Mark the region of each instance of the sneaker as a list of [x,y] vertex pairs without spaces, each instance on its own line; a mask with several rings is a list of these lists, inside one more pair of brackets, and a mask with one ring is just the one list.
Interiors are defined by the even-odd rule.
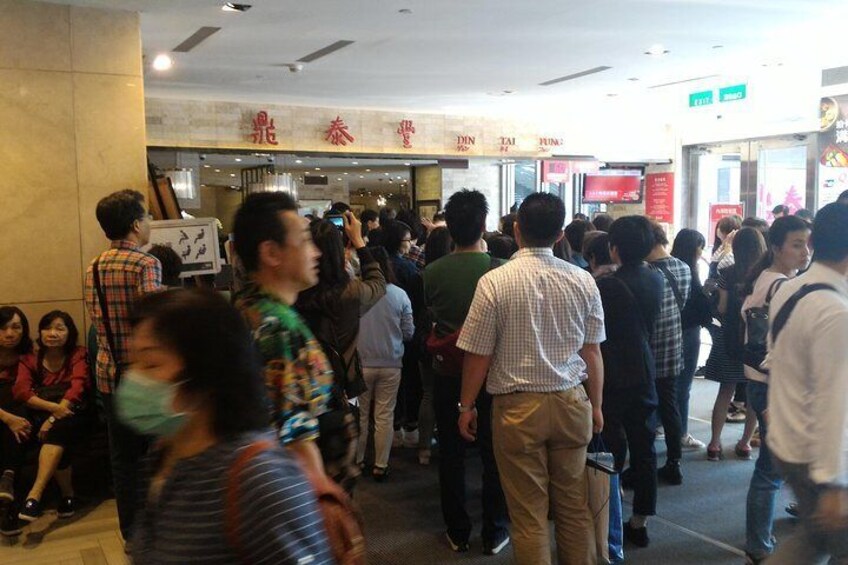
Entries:
[[491,541],[483,541],[483,553],[486,555],[496,555],[502,551],[510,542],[510,538],[508,534],[504,534],[503,538],[499,541],[495,542]]
[[429,466],[431,459],[431,450],[427,449],[424,449],[419,451],[418,457],[420,465],[425,466]]
[[451,537],[449,533],[446,533],[446,538],[449,545],[452,551],[459,553],[463,553],[469,551],[469,544],[467,540],[458,542],[454,541]]
[[14,501],[14,474],[8,471],[3,473],[2,477],[0,477],[0,500],[6,500],[10,502]]
[[375,466],[372,470],[372,476],[376,482],[385,482],[389,475],[389,467],[379,467]]
[[677,486],[682,484],[683,478],[679,461],[669,461],[661,468],[657,472],[658,479],[670,485]]
[[665,439],[665,435],[663,427],[658,427],[656,430],[656,435],[655,439],[658,441],[664,441]]
[[795,502],[788,504],[785,508],[785,512],[789,515],[793,517],[798,518],[799,517],[798,504]]
[[403,448],[417,448],[419,443],[419,433],[418,429],[414,429],[416,430],[406,431],[406,429],[403,433]]
[[10,510],[5,512],[2,521],[0,524],[0,535],[8,537],[12,537],[20,535],[22,532],[21,522],[16,513]]
[[650,540],[648,536],[647,529],[646,527],[638,528],[634,528],[629,521],[624,524],[623,531],[624,539],[629,542],[638,547],[648,547]]
[[687,434],[681,442],[681,446],[683,450],[700,450],[706,447],[705,443],[695,438],[691,434]]
[[22,510],[19,512],[18,517],[22,520],[29,522],[33,522],[42,516],[42,512],[40,502],[34,499],[28,499],[25,504]]
[[726,418],[726,422],[731,423],[744,423],[746,419],[746,412],[745,408],[734,406],[736,405],[731,405]]
[[73,497],[63,497],[60,501],[58,507],[58,518],[68,518],[72,517],[75,513],[75,508],[76,502]]

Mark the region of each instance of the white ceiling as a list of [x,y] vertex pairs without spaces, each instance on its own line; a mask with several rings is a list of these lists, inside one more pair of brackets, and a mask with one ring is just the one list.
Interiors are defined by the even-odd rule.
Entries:
[[[737,75],[781,63],[833,66],[848,62],[839,47],[848,4],[845,0],[597,0],[590,2],[555,0],[248,0],[254,7],[244,14],[222,12],[218,0],[69,0],[63,3],[141,11],[143,46],[148,63],[159,52],[169,52],[204,25],[223,28],[189,53],[174,53],[176,66],[167,73],[146,72],[146,95],[291,104],[454,112],[500,113],[563,108],[572,102],[606,98],[607,94],[623,95],[655,85],[714,74]],[[309,64],[297,75],[281,66],[340,40],[352,40],[356,43]],[[538,83],[604,65],[612,70],[547,87]],[[646,56],[643,51],[658,42],[671,51],[663,57]],[[413,10],[409,16],[399,13],[400,8]],[[515,94],[495,96],[509,89]]]

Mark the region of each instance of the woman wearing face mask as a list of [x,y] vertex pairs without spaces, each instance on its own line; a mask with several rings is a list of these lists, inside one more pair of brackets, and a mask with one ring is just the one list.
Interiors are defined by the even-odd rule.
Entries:
[[[761,447],[749,488],[747,500],[746,540],[746,553],[750,563],[760,563],[774,551],[773,524],[775,503],[782,480],[772,463],[767,442],[768,414],[768,375],[761,366],[764,348],[753,344],[747,339],[752,335],[748,327],[744,372],[747,379],[748,404],[755,414],[760,428]],[[808,224],[796,216],[787,216],[776,219],[768,232],[768,252],[752,270],[747,280],[744,292],[746,296],[742,306],[743,320],[748,321],[746,314],[753,308],[766,308],[782,283],[795,276],[798,271],[807,267],[810,257],[808,244],[811,232]]]
[[85,348],[77,346],[78,331],[70,315],[61,311],[51,311],[39,321],[38,353],[26,355],[21,359],[13,391],[15,400],[27,406],[32,427],[42,445],[40,450],[37,476],[18,518],[32,523],[42,515],[41,500],[43,492],[51,478],[55,477],[61,492],[58,514],[61,519],[75,515],[75,503],[67,450],[80,440],[85,431],[82,413],[89,381],[89,367]]
[[13,389],[21,357],[32,352],[33,344],[30,337],[28,320],[19,308],[12,306],[2,306],[0,310],[0,474],[0,502],[8,502],[0,526],[0,531],[4,535],[16,535],[20,533],[18,525],[17,510],[14,506],[14,491],[15,475],[23,462],[23,444],[29,439],[32,429],[30,422],[23,416],[24,412],[23,407],[14,400]]
[[130,350],[131,365],[117,391],[117,410],[123,422],[140,433],[157,436],[160,440],[142,464],[141,485],[144,492],[131,546],[134,564],[202,562],[206,564],[253,563],[330,563],[332,558],[312,489],[294,460],[278,447],[278,440],[270,430],[270,418],[260,369],[249,333],[239,313],[215,292],[203,290],[176,290],[145,296],[136,306]]

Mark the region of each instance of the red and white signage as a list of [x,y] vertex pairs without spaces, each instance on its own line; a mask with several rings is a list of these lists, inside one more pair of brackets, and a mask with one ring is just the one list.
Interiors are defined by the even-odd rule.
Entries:
[[588,174],[584,179],[583,203],[620,203],[624,204],[640,202],[642,197],[641,185],[642,181],[640,175],[594,175]]
[[710,228],[709,234],[707,234],[707,239],[710,240],[715,236],[716,227],[718,223],[723,217],[736,215],[744,219],[744,204],[740,203],[735,204],[710,204],[709,208]]
[[646,175],[646,192],[645,196],[646,214],[649,217],[659,222],[670,224],[674,222],[674,173],[652,173]]
[[571,183],[573,174],[590,173],[597,173],[599,169],[599,165],[598,161],[592,160],[546,160],[542,162],[542,181],[549,183]]

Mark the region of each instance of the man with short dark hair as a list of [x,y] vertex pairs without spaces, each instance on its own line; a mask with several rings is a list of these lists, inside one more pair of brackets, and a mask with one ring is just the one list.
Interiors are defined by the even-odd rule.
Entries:
[[360,214],[360,222],[362,223],[363,235],[365,238],[370,231],[380,228],[380,222],[379,215],[375,210],[367,209]]
[[278,431],[281,444],[291,450],[311,473],[336,474],[343,462],[323,459],[317,444],[319,437],[318,417],[329,411],[333,381],[333,372],[325,355],[310,329],[293,307],[299,293],[315,285],[318,280],[318,260],[320,253],[313,243],[308,221],[298,216],[296,203],[288,195],[281,193],[258,193],[248,196],[236,214],[234,225],[235,250],[249,277],[249,281],[236,298],[236,305],[242,312],[252,332],[265,367],[265,376],[273,411],[273,420]]
[[771,302],[769,309],[770,324],[769,351],[766,363],[770,370],[768,405],[769,422],[768,445],[778,470],[791,487],[798,501],[799,523],[792,537],[783,541],[766,563],[781,565],[824,563],[848,563],[848,347],[848,210],[848,205],[833,203],[821,209],[815,217],[811,239],[815,259],[808,271],[782,285]]
[[776,219],[790,215],[790,210],[787,205],[779,204],[773,208],[772,213],[774,219]]
[[121,190],[100,200],[96,208],[96,217],[107,238],[111,241],[110,249],[99,255],[87,269],[85,281],[85,303],[93,325],[96,329],[98,350],[95,369],[97,387],[103,401],[106,416],[112,473],[121,533],[125,540],[129,540],[136,508],[138,461],[148,449],[147,439],[138,435],[119,421],[115,409],[113,395],[119,383],[123,367],[128,363],[128,342],[130,334],[130,316],[134,303],[143,295],[160,289],[162,281],[160,260],[140,250],[149,242],[151,218],[144,204],[144,196],[136,190]]
[[[429,265],[424,271],[424,286],[426,302],[434,317],[436,337],[455,336],[464,325],[479,279],[502,262],[489,257],[482,249],[482,235],[485,229],[488,206],[485,196],[477,191],[462,190],[449,198],[445,212],[448,229],[456,247],[454,252]],[[440,444],[439,479],[442,512],[447,528],[448,543],[454,551],[467,551],[472,525],[466,508],[465,459],[466,444],[460,436],[457,424],[461,382],[460,371],[441,362],[437,357],[434,361],[434,404]],[[482,390],[475,400],[482,415],[478,431],[478,446],[483,465],[483,535],[484,553],[497,554],[509,543],[507,510],[493,451],[491,424],[491,396]]]
[[672,485],[681,485],[683,478],[681,469],[682,449],[682,425],[677,392],[677,380],[683,369],[683,345],[682,312],[691,294],[691,270],[686,263],[670,255],[667,249],[669,242],[664,229],[658,222],[650,221],[655,244],[647,259],[651,268],[659,272],[665,280],[661,309],[653,327],[650,341],[656,363],[656,389],[659,401],[658,412],[663,425],[667,449],[666,464],[658,471],[660,479]]
[[593,522],[588,505],[585,467],[587,448],[594,432],[599,433],[603,427],[602,411],[603,365],[599,344],[605,339],[601,299],[591,274],[554,256],[551,246],[563,236],[565,206],[554,194],[534,193],[522,202],[514,228],[520,249],[509,263],[481,277],[457,345],[465,351],[459,422],[460,434],[472,440],[484,424],[485,412],[478,419],[475,402],[483,385],[493,397],[492,424],[496,459],[510,514],[516,562],[520,564],[544,565],[551,562],[548,511],[554,516],[558,562],[590,565],[597,560]]

